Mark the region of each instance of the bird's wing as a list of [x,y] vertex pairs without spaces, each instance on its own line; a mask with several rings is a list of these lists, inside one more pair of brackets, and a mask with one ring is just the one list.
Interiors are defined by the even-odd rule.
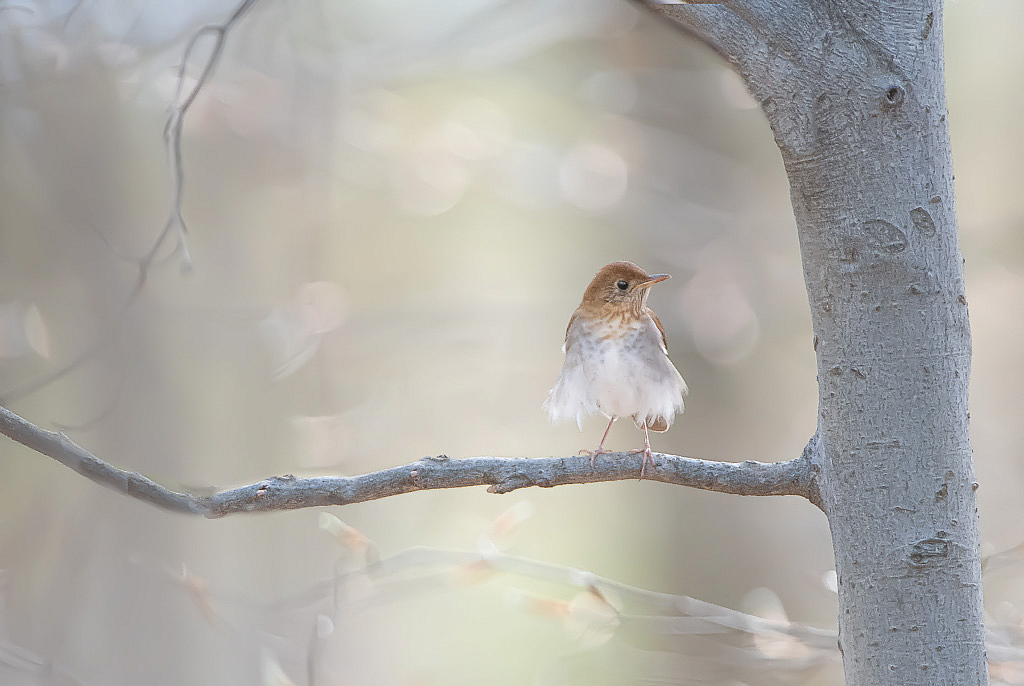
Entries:
[[578,311],[575,311],[571,317],[567,326],[565,334],[565,342],[569,341],[568,340],[569,332],[573,324],[579,315]]
[[563,355],[568,351],[569,333],[571,328],[573,324],[576,320],[579,315],[579,311],[578,310],[573,313],[570,319],[566,329],[565,338],[563,344],[562,349]]
[[658,317],[653,310],[648,309],[648,313],[657,327],[661,336],[662,350],[667,356],[667,341],[664,329]]

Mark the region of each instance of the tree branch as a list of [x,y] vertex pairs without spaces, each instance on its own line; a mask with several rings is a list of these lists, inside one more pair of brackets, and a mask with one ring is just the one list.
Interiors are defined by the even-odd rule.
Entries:
[[814,5],[800,0],[635,0],[644,6],[666,17],[695,37],[711,47],[733,64],[738,65],[762,53],[765,47],[771,48],[772,52],[784,54],[790,59],[801,59],[801,48],[805,46],[816,25]]
[[636,0],[637,4],[655,14],[667,19],[692,37],[705,44],[730,63],[736,65],[738,60],[752,53],[759,52],[758,47],[760,41],[754,29],[740,16],[724,2],[701,1],[680,3],[676,2],[667,3],[654,0]]
[[[815,52],[806,50],[806,46],[820,43],[825,32],[825,9],[804,0],[633,0],[639,5],[669,21],[672,25],[708,46],[725,59],[744,80],[754,97],[765,107],[767,98],[778,91],[779,81],[793,81],[790,71],[779,65],[800,65],[816,59]],[[780,90],[800,90],[795,83]],[[766,111],[774,126],[778,118]]]
[[[358,503],[415,491],[487,485],[490,493],[505,493],[531,486],[548,487],[640,478],[640,456],[627,453],[610,453],[599,456],[593,469],[587,456],[536,458],[476,457],[453,460],[445,456],[427,457],[407,465],[355,476],[331,476],[299,478],[290,475],[273,477],[248,485],[208,494],[174,491],[138,473],[123,470],[99,459],[61,433],[45,430],[0,406],[0,433],[69,467],[93,481],[137,499],[165,509],[215,518],[239,512],[261,512]],[[817,444],[813,439],[800,457],[786,462],[766,463],[756,462],[728,463],[655,453],[656,468],[648,471],[648,479],[712,491],[752,496],[800,495],[818,504],[811,453]]]

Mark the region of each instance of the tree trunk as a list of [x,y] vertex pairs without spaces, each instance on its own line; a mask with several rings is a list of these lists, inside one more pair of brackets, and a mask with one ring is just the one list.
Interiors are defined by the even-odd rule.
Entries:
[[662,11],[720,51],[744,77],[771,123],[789,177],[815,337],[819,387],[817,484],[832,533],[839,584],[840,645],[848,686],[984,684],[988,681],[984,640],[979,544],[967,407],[971,344],[956,223],[943,68],[942,1],[900,2],[845,0],[841,2],[726,0],[720,5],[670,6]]

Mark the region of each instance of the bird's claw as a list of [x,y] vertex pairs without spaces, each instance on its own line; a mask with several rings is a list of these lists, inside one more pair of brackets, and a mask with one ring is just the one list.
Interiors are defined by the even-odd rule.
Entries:
[[643,454],[642,466],[641,467],[640,480],[642,480],[644,475],[647,461],[650,460],[652,465],[656,465],[650,446],[645,446],[644,448],[631,450],[628,452],[632,454],[637,453]]
[[592,469],[594,466],[594,461],[597,455],[613,452],[608,450],[603,449],[603,447],[599,447],[598,449],[592,451],[584,449],[578,452],[579,455],[587,455],[590,457],[591,467]]

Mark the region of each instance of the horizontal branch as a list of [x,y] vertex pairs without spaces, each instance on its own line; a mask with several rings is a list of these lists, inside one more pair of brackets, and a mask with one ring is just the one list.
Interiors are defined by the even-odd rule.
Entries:
[[[123,470],[99,459],[61,433],[45,430],[0,406],[0,433],[57,461],[97,483],[156,506],[178,512],[198,514],[213,518],[240,512],[261,512],[358,503],[416,491],[488,485],[488,492],[505,493],[531,486],[547,487],[640,478],[641,455],[626,453],[607,453],[599,456],[593,469],[587,456],[532,458],[475,457],[453,460],[445,456],[427,457],[407,465],[355,476],[330,476],[303,478],[276,476],[252,484],[210,494],[174,491],[140,474]],[[712,491],[752,496],[799,495],[817,503],[810,452],[815,443],[813,439],[801,457],[784,462],[768,463],[754,462],[728,463],[655,453],[655,467],[647,469],[647,479]]]

